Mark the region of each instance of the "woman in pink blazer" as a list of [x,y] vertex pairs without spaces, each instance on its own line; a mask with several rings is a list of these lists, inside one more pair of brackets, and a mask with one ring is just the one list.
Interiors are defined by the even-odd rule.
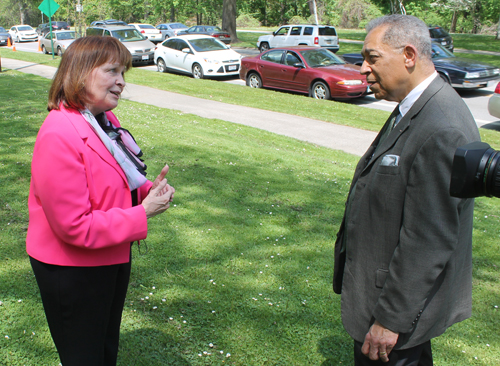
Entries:
[[29,224],[27,236],[27,250],[41,293],[42,300],[51,333],[63,365],[116,365],[121,317],[130,275],[131,243],[147,237],[147,219],[167,210],[175,191],[166,181],[167,165],[152,183],[145,178],[146,167],[140,159],[142,153],[129,133],[121,127],[111,109],[115,108],[125,85],[123,75],[131,66],[131,54],[121,43],[112,37],[85,37],[75,41],[65,53],[50,90],[48,108],[50,112],[39,132],[34,149],[29,200]]

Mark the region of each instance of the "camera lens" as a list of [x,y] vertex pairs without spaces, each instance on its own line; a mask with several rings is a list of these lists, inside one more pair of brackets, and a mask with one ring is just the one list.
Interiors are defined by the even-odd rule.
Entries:
[[455,153],[452,170],[452,174],[450,186],[450,194],[455,197],[468,198],[483,196],[493,197],[500,197],[500,152],[493,149],[487,144],[482,142],[474,142],[458,148]]

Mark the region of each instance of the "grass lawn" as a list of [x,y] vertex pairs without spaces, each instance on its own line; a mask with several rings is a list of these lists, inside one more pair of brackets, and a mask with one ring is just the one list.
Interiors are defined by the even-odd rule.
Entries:
[[[133,132],[144,152],[150,175],[154,177],[166,161],[170,166],[169,181],[176,189],[174,206],[165,214],[151,220],[146,250],[133,249],[133,272],[123,317],[119,365],[149,366],[172,365],[351,365],[352,343],[341,325],[339,297],[331,290],[334,237],[342,217],[344,204],[357,157],[243,126],[122,100],[116,111],[123,125]],[[0,151],[2,155],[0,189],[0,358],[5,365],[58,365],[58,358],[49,334],[36,284],[29,265],[24,242],[28,219],[26,203],[29,187],[31,153],[38,129],[46,115],[46,101],[50,80],[11,71],[0,75]],[[474,275],[473,318],[452,327],[434,342],[435,365],[498,365],[500,361],[498,324],[500,320],[500,256],[498,248],[500,233],[500,200],[481,198],[476,200],[474,235]],[[481,130],[482,139],[499,149],[500,140],[496,131]],[[366,119],[373,118],[373,110],[359,108]]]

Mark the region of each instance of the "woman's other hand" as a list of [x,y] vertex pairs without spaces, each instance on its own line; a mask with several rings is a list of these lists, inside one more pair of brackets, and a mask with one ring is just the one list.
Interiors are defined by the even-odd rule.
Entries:
[[[172,200],[175,189],[168,184],[166,179],[159,180],[158,178],[163,174],[164,177],[168,170],[168,166],[166,166],[154,182],[152,188],[147,196],[143,201],[142,204],[145,210],[148,219],[166,211],[169,207]],[[164,175],[163,173],[166,167],[166,173]]]

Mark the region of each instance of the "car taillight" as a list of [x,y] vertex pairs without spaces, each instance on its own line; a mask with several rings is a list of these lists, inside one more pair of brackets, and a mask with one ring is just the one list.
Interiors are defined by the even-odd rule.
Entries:
[[145,31],[143,30],[141,30],[141,33],[145,33]]
[[214,34],[213,37],[220,37],[220,34]]
[[494,93],[499,94],[500,94],[500,82],[499,82],[496,87]]
[[314,44],[319,44],[319,39],[320,38],[316,37],[314,39]]

